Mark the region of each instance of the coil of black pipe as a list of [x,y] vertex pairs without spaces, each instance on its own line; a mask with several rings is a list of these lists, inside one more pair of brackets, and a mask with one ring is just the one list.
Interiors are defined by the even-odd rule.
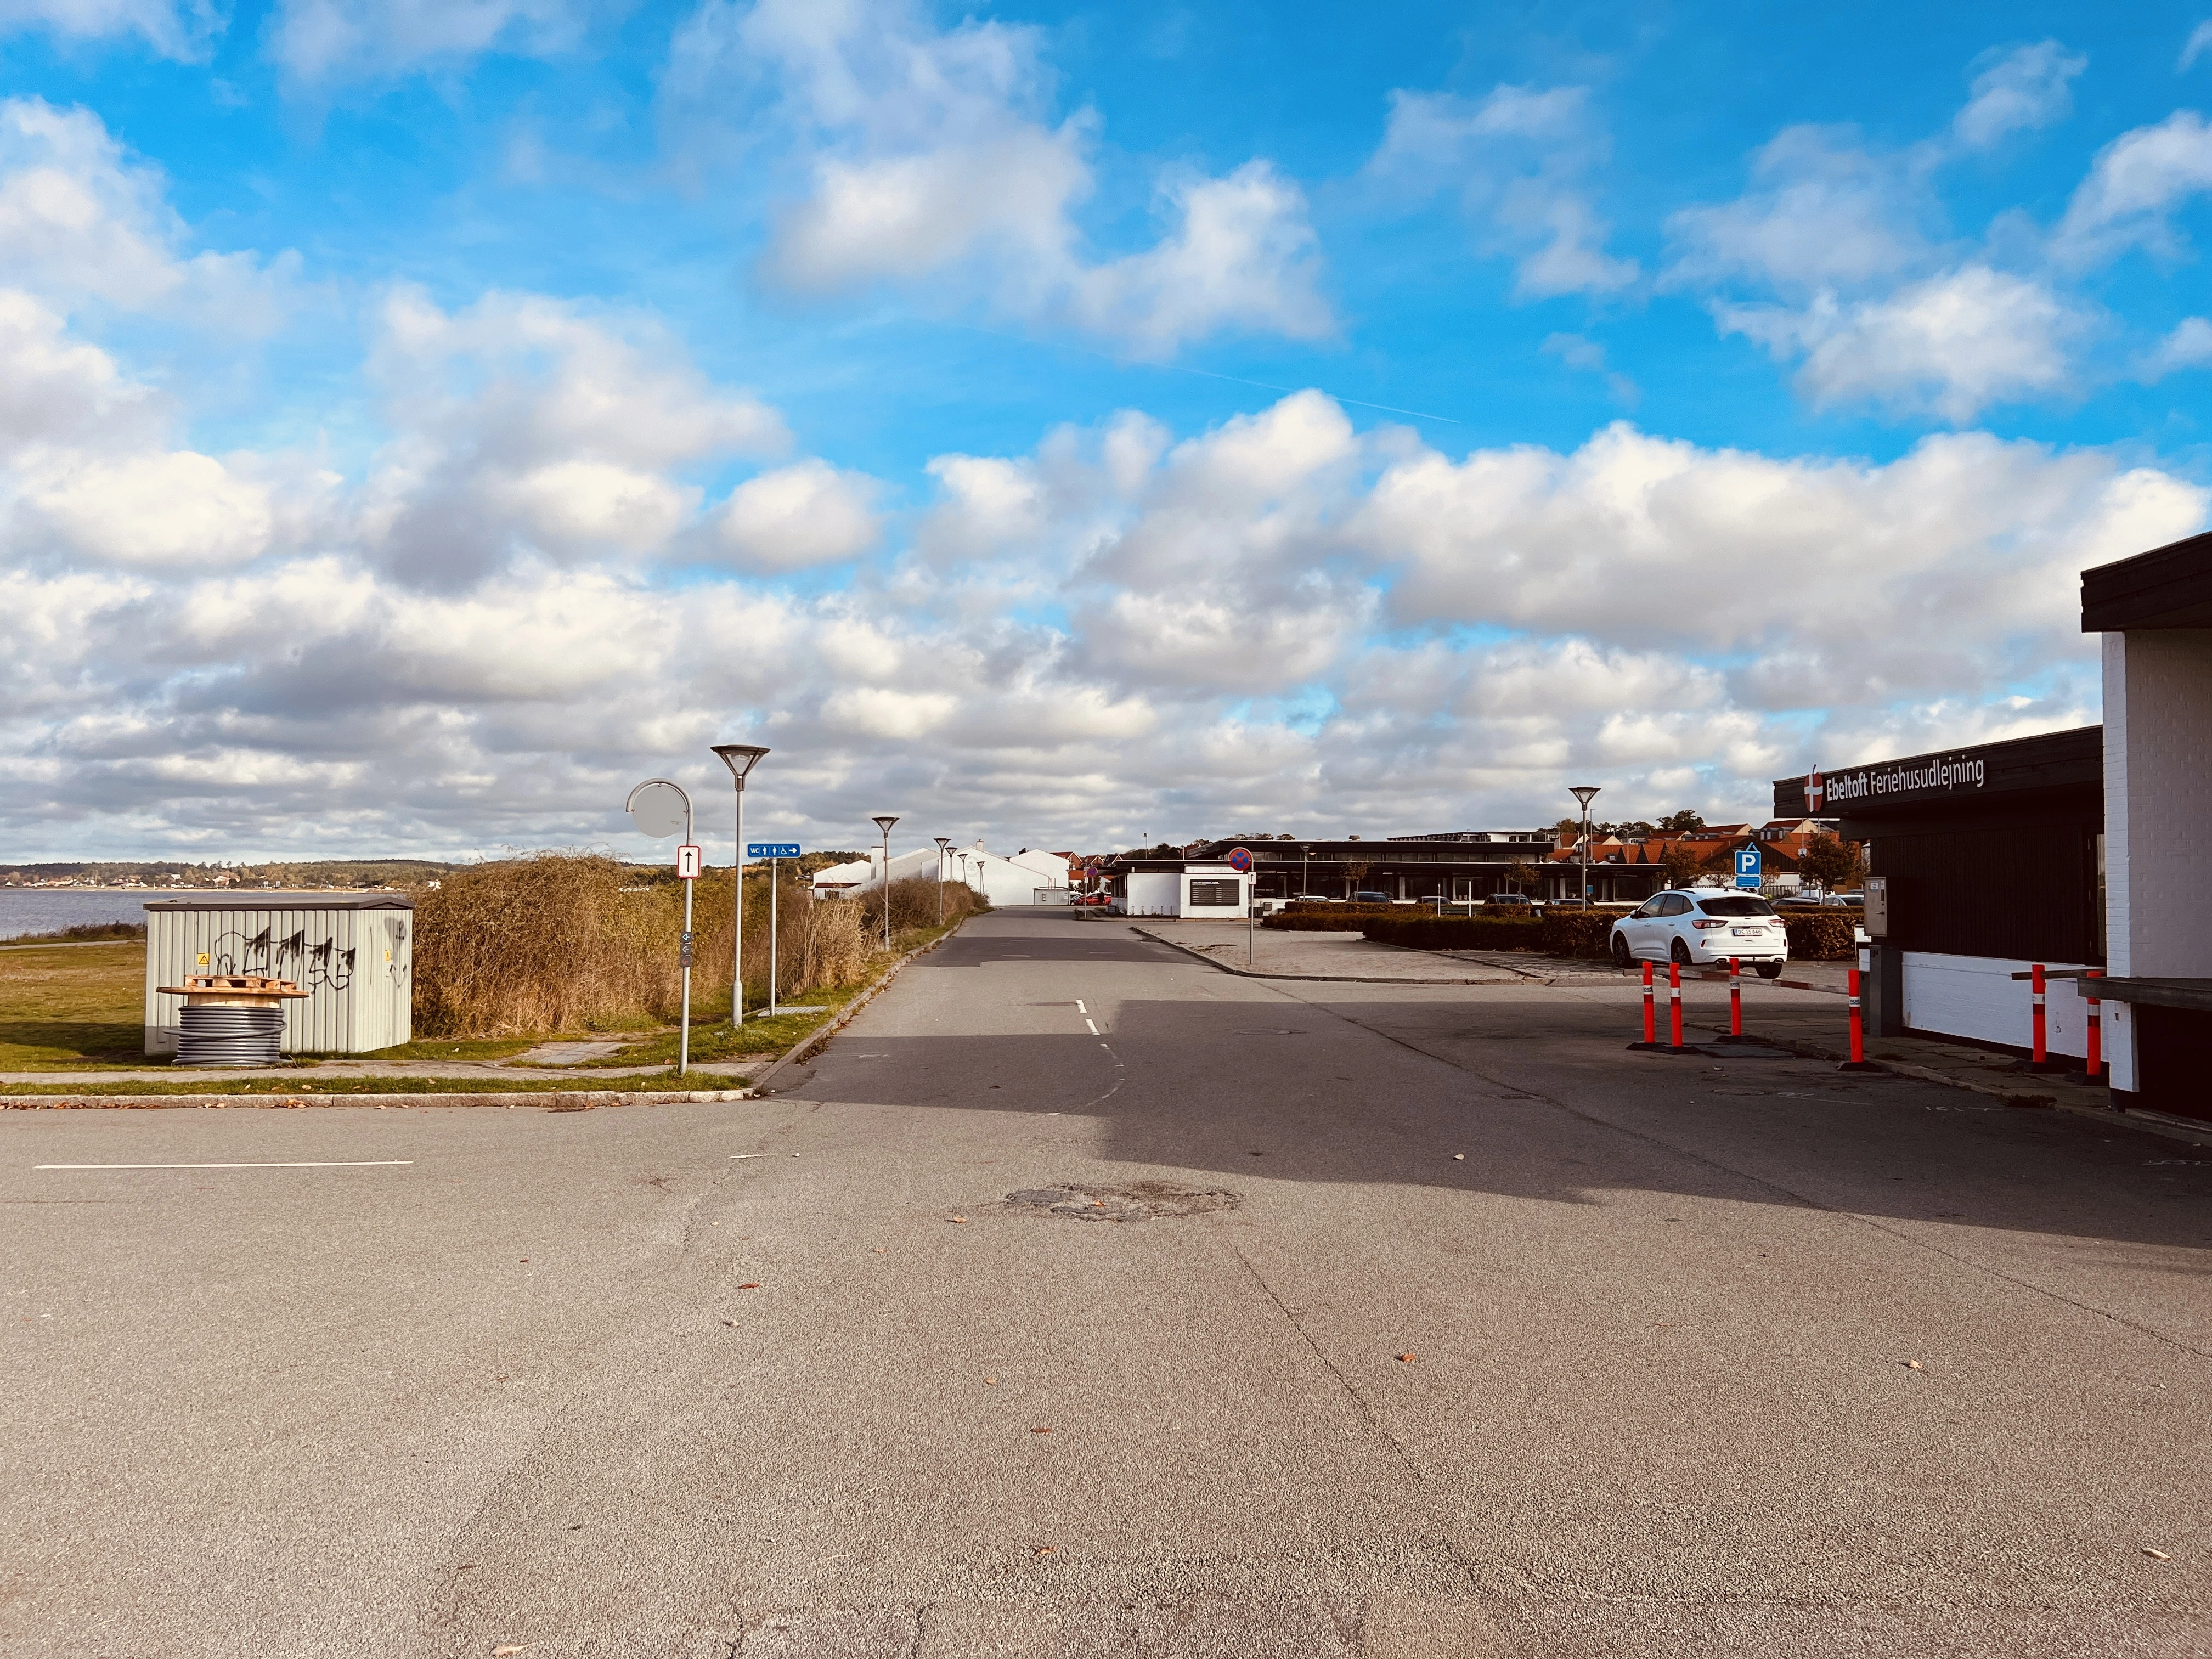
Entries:
[[189,1004],[182,1009],[177,1065],[198,1067],[273,1066],[280,1063],[284,1018],[281,1007]]

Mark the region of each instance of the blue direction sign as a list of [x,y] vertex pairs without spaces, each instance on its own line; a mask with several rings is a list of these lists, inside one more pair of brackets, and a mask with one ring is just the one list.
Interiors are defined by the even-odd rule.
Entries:
[[1754,845],[1738,849],[1735,855],[1735,886],[1757,890],[1762,884],[1762,856],[1759,848]]
[[747,856],[752,859],[770,859],[797,858],[803,855],[801,845],[794,843],[748,843]]

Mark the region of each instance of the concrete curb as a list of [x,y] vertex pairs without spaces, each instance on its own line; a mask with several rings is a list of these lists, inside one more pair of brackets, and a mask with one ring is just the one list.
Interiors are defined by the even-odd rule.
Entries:
[[918,957],[935,950],[957,934],[972,916],[960,918],[942,936],[902,956],[830,1021],[801,1043],[765,1068],[751,1083],[750,1093],[766,1096],[770,1083],[786,1070],[814,1055],[866,1006],[881,993],[904,966]]
[[0,1096],[0,1111],[79,1109],[149,1109],[226,1107],[276,1109],[356,1106],[391,1109],[526,1105],[545,1110],[577,1111],[626,1104],[728,1103],[753,1097],[752,1089],[715,1091],[481,1091],[446,1093],[270,1094],[263,1095]]
[[[1181,951],[1213,968],[1236,976],[1267,980],[1407,985],[1411,986],[1492,984],[1510,982],[1491,979],[1458,978],[1414,978],[1398,976],[1309,974],[1289,972],[1268,972],[1235,966],[1209,955],[1197,948],[1164,936],[1131,923],[1130,932]],[[1540,982],[1530,975],[1523,975],[1525,982]]]

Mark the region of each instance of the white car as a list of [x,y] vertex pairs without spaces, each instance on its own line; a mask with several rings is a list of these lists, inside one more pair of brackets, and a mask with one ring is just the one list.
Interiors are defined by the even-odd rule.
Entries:
[[1723,889],[1669,890],[1654,896],[1634,912],[1615,922],[1610,933],[1610,949],[1614,963],[1625,969],[1636,961],[1674,962],[1686,966],[1724,965],[1731,957],[1754,967],[1760,977],[1778,979],[1789,957],[1785,924],[1769,902],[1755,895]]

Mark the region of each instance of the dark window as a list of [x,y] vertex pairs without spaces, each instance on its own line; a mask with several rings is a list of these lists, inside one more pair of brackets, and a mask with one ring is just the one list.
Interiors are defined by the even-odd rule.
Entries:
[[1669,893],[1661,896],[1655,914],[1662,916],[1685,915],[1692,908],[1692,901],[1680,894]]
[[1234,907],[1241,904],[1240,882],[1234,880],[1194,879],[1189,882],[1189,903],[1193,906],[1221,906]]
[[1721,917],[1767,916],[1776,914],[1771,906],[1762,899],[1747,896],[1724,896],[1701,900],[1698,907],[1709,915]]

